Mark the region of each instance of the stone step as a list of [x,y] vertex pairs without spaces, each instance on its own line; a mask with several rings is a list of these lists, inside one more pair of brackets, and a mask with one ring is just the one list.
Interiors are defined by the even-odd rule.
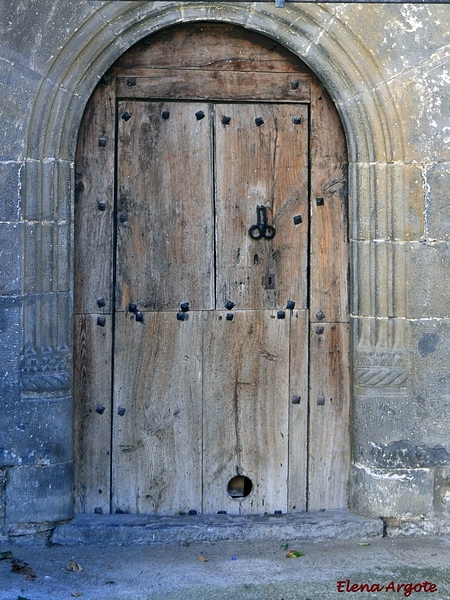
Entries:
[[322,540],[327,539],[359,539],[382,537],[384,526],[381,519],[366,518],[347,511],[327,511],[295,514],[267,515],[198,515],[164,516],[120,514],[105,515],[91,514],[78,514],[68,523],[60,525],[54,531],[51,539],[52,543],[62,545],[85,544],[123,544],[176,543],[199,541],[238,540],[263,540],[278,539],[282,540],[305,539]]

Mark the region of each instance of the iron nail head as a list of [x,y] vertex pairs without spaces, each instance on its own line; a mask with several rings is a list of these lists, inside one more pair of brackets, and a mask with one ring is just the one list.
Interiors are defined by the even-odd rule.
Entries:
[[103,327],[106,325],[106,318],[104,317],[98,317],[97,320],[97,325]]
[[295,301],[290,300],[287,302],[286,309],[290,309],[291,310],[295,308]]
[[124,407],[119,406],[117,412],[117,413],[119,416],[123,416],[125,414],[126,410]]
[[128,111],[124,111],[121,115],[121,118],[126,122],[131,119],[132,115],[132,113]]
[[324,405],[325,403],[325,397],[321,396],[319,397],[317,397],[317,405]]
[[285,319],[286,315],[285,311],[281,310],[277,312],[277,318],[280,319]]
[[297,395],[293,395],[291,400],[293,404],[300,404],[301,400],[301,396]]
[[103,297],[99,297],[98,299],[97,297],[97,303],[98,307],[102,308],[103,307],[106,305],[106,302],[104,298]]
[[106,409],[104,405],[98,405],[96,408],[96,412],[101,415],[102,414],[104,413]]

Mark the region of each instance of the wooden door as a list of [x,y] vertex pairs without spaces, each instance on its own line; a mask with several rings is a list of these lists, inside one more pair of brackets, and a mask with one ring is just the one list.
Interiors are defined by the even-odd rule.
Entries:
[[[220,104],[125,101],[118,103],[116,301],[114,348],[113,506],[124,511],[170,514],[191,510],[241,512],[287,511],[289,502],[298,509],[306,507],[306,411],[299,404],[292,407],[296,424],[294,452],[289,449],[290,394],[307,396],[307,328],[308,178],[308,111],[306,106],[267,104]],[[260,236],[259,229],[251,237],[249,230],[261,216],[263,206],[275,236]],[[232,480],[247,477],[250,494],[239,494]],[[295,490],[289,490],[289,471],[297,482]],[[293,219],[303,214],[301,228]]]
[[337,114],[323,87],[298,59],[261,36],[224,24],[196,24],[169,29],[127,52],[98,86],[84,115],[77,153],[75,360],[76,507],[79,512],[125,511],[166,515],[193,510],[198,512],[259,513],[345,508],[347,500],[349,449],[348,321],[345,141]]

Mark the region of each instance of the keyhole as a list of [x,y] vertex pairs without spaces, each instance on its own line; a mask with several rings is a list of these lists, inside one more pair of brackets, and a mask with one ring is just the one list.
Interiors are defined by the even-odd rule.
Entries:
[[255,254],[254,257],[253,261],[255,266],[257,266],[259,263],[259,258],[258,254]]

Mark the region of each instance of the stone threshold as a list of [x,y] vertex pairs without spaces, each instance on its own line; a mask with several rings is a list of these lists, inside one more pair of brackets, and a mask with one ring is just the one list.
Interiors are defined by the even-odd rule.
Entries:
[[198,515],[164,516],[120,514],[105,515],[91,514],[78,514],[70,522],[57,526],[51,537],[51,543],[61,545],[91,544],[89,545],[122,544],[177,543],[200,541],[238,540],[243,541],[258,541],[276,539],[286,540],[301,539],[317,540],[336,539],[359,539],[383,537],[385,525],[381,519],[366,518],[347,511],[333,511],[278,515]]

